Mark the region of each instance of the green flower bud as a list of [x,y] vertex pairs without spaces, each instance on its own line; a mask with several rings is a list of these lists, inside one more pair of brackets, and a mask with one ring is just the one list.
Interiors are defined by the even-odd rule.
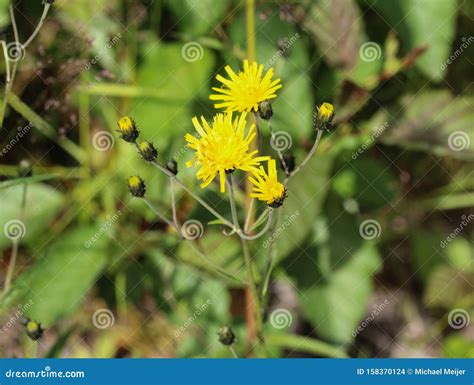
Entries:
[[267,100],[263,101],[264,102],[259,103],[258,108],[259,116],[264,120],[268,120],[272,117],[273,113],[271,102]]
[[228,346],[232,345],[235,341],[235,335],[232,330],[230,326],[223,326],[218,332],[219,340],[223,345]]
[[166,167],[169,171],[175,175],[177,175],[178,171],[178,167],[177,162],[173,159],[172,159],[167,163]]
[[32,176],[32,166],[30,161],[25,159],[23,160],[21,160],[18,167],[18,176],[21,177],[27,177]]
[[128,180],[128,187],[132,195],[136,197],[144,197],[146,190],[146,186],[143,180],[138,176],[131,176]]
[[157,158],[158,154],[156,149],[151,142],[143,141],[138,145],[139,151],[143,159],[149,162],[153,161]]

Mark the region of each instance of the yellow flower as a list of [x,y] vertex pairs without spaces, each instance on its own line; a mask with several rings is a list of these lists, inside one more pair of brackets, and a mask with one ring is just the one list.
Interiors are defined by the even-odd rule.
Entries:
[[222,102],[215,104],[215,108],[224,108],[228,111],[248,112],[253,110],[257,113],[259,103],[276,97],[275,91],[282,87],[280,83],[280,78],[272,81],[273,73],[273,68],[270,68],[262,78],[263,70],[264,66],[255,62],[249,64],[248,60],[244,60],[244,71],[237,74],[228,66],[224,68],[231,79],[227,79],[218,74],[215,78],[224,85],[223,89],[215,87],[211,88],[218,93],[210,95],[210,99],[216,101]]
[[255,130],[255,126],[253,123],[247,133],[245,133],[246,121],[246,113],[242,113],[239,118],[232,120],[232,113],[219,113],[214,117],[211,127],[203,117],[201,117],[201,124],[196,116],[192,120],[194,126],[199,135],[199,139],[189,133],[184,137],[188,143],[188,147],[195,150],[194,158],[186,163],[187,168],[193,165],[201,167],[197,173],[197,178],[202,180],[201,188],[204,188],[212,182],[217,174],[219,174],[220,180],[220,191],[225,193],[225,184],[226,172],[231,172],[236,169],[247,171],[257,171],[260,162],[270,158],[266,156],[260,157],[256,157],[258,150],[251,150],[251,144],[256,135]]
[[253,190],[249,197],[260,199],[258,200],[265,201],[270,206],[274,208],[281,206],[286,196],[286,191],[284,185],[278,181],[277,176],[276,163],[274,159],[268,159],[268,174],[261,165],[259,170],[253,173],[253,177],[249,177],[250,182],[254,185]]
[[332,119],[334,115],[334,107],[331,103],[323,102],[318,108],[318,118],[323,122],[330,122]]
[[139,135],[139,132],[133,119],[127,116],[123,116],[125,117],[120,118],[117,123],[118,125],[118,131],[121,135],[121,138],[128,142],[135,142],[135,141]]

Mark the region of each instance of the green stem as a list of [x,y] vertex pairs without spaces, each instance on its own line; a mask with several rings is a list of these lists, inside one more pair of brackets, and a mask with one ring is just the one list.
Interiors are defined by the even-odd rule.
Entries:
[[[18,252],[21,236],[13,239],[13,243],[12,248],[10,260],[5,280],[4,284],[2,297],[6,295],[6,294],[10,288],[12,279],[14,274]],[[19,220],[22,224],[24,222],[25,212],[26,207],[27,189],[27,184],[24,184],[23,186]]]
[[348,358],[345,352],[331,345],[315,339],[291,334],[277,334],[268,336],[267,341],[269,346],[289,349],[296,351],[306,352],[314,355],[333,358]]
[[126,316],[127,310],[127,304],[126,297],[127,287],[126,274],[123,270],[117,273],[115,280],[115,293],[118,312],[122,318]]

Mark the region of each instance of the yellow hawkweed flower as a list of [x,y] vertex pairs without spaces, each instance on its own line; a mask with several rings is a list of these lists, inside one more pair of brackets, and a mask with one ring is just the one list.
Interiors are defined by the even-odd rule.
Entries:
[[134,142],[138,136],[139,132],[133,119],[127,116],[123,116],[125,117],[120,118],[117,123],[118,125],[118,131],[121,135],[122,139],[128,142]]
[[231,79],[227,79],[218,74],[215,78],[224,85],[223,89],[215,87],[211,88],[218,93],[210,95],[210,100],[222,101],[214,105],[217,108],[224,108],[228,111],[248,112],[253,109],[257,113],[259,103],[276,97],[275,91],[282,87],[280,83],[280,79],[272,80],[273,74],[273,68],[270,68],[262,78],[264,66],[255,62],[249,64],[248,60],[244,60],[244,70],[236,74],[229,65],[224,68]]
[[274,159],[268,159],[268,174],[261,165],[259,170],[253,173],[253,177],[249,177],[250,182],[254,185],[253,190],[249,196],[266,202],[271,207],[276,208],[282,205],[286,195],[286,191],[284,185],[278,181],[277,176],[276,163]]
[[245,133],[246,123],[246,113],[242,113],[238,118],[232,121],[232,113],[219,113],[214,117],[211,127],[203,117],[201,117],[201,124],[196,116],[192,120],[194,126],[199,135],[199,139],[189,133],[184,137],[188,143],[188,147],[195,150],[194,158],[186,163],[187,168],[193,165],[200,167],[196,175],[198,179],[202,180],[201,188],[208,186],[214,179],[219,173],[220,181],[220,191],[225,193],[225,183],[226,173],[239,169],[245,171],[257,171],[260,162],[270,158],[267,156],[256,157],[258,150],[251,150],[251,144],[256,135],[255,130],[255,126],[253,123],[247,133]]
[[322,122],[327,123],[331,121],[334,115],[334,107],[331,103],[323,102],[318,108],[318,117]]

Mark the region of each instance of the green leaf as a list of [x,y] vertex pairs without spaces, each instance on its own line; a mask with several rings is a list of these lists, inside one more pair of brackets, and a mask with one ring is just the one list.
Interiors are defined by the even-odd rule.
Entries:
[[442,348],[443,352],[443,357],[448,358],[463,358],[472,359],[474,356],[474,342],[467,337],[460,334],[454,334],[449,336],[443,340]]
[[212,51],[202,48],[202,56],[197,61],[186,61],[183,44],[169,43],[162,43],[154,41],[144,46],[144,57],[138,73],[138,86],[159,90],[168,98],[182,101],[171,103],[164,103],[148,98],[136,98],[130,110],[129,114],[134,117],[146,140],[154,140],[159,150],[165,150],[168,145],[169,140],[179,138],[192,129],[191,118],[191,105],[194,99],[201,96],[207,99],[209,89],[205,86],[209,83],[211,69],[214,65],[214,56]]
[[373,289],[372,275],[380,269],[381,260],[377,250],[372,244],[365,242],[363,246],[353,253],[344,265],[333,271],[321,281],[307,291],[303,290],[299,300],[304,314],[314,325],[319,335],[332,342],[344,344],[352,339],[352,334],[366,312],[368,299]]
[[267,338],[268,345],[275,347],[290,349],[293,351],[309,353],[318,356],[336,358],[348,358],[348,356],[341,350],[335,347],[315,339],[303,336],[282,333],[278,334],[270,335]]
[[354,67],[358,59],[359,49],[361,34],[363,29],[361,13],[356,1],[352,0],[321,0],[323,1],[313,2],[306,14],[303,24],[305,28],[313,38],[321,53],[332,67],[342,67],[348,70]]
[[25,177],[12,179],[0,182],[0,190],[4,189],[9,188],[16,185],[27,185],[38,182],[52,179],[57,178],[57,175],[47,174],[40,174],[42,175],[37,175],[29,177]]
[[2,208],[0,212],[0,227],[2,230],[0,234],[0,249],[10,246],[12,241],[6,237],[5,232],[6,226],[13,226],[15,223],[24,229],[21,230],[24,234],[20,241],[21,243],[30,244],[35,241],[36,237],[44,232],[48,227],[49,223],[60,210],[64,201],[64,196],[55,189],[47,185],[36,183],[32,183],[27,185],[25,213],[23,224],[19,223],[21,214],[21,205],[23,193],[23,185],[15,185],[5,189],[0,189],[0,200],[2,203]]
[[9,13],[8,6],[9,8],[9,0],[0,0],[0,27],[3,28],[7,26],[10,22]]
[[376,128],[380,127],[386,122],[388,127],[381,136],[381,141],[386,144],[407,147],[405,148],[431,152],[439,156],[448,156],[461,159],[474,159],[474,127],[472,123],[474,119],[474,98],[466,96],[452,96],[449,91],[443,90],[421,92],[414,95],[407,95],[402,98],[400,104],[378,112],[370,122],[370,126]]
[[414,64],[428,77],[439,82],[444,76],[443,66],[451,53],[451,47],[455,33],[458,5],[456,0],[412,0],[392,1],[376,0],[371,3],[382,13],[384,19],[388,21],[391,27],[398,32],[405,47],[409,50],[426,45],[430,46],[427,51]]
[[214,29],[218,22],[222,20],[230,2],[229,0],[221,0],[217,1],[213,0],[186,0],[182,1],[166,0],[165,3],[171,9],[180,30],[193,36],[202,35]]
[[97,227],[78,227],[57,240],[46,252],[40,261],[23,274],[15,278],[11,291],[11,295],[16,298],[19,303],[24,303],[31,300],[32,304],[25,315],[49,327],[60,318],[72,312],[79,306],[81,300],[94,283],[98,276],[105,267],[107,258],[106,247],[108,239],[104,234],[87,247],[86,245],[97,233]]
[[318,215],[320,211],[330,184],[328,182],[333,160],[332,156],[316,154],[313,159],[309,161],[303,169],[291,179],[288,188],[288,195],[283,205],[279,214],[280,222],[278,222],[275,234],[278,234],[276,238],[276,246],[277,258],[281,259],[285,257],[294,250],[299,250],[301,242],[310,234],[315,219]]

